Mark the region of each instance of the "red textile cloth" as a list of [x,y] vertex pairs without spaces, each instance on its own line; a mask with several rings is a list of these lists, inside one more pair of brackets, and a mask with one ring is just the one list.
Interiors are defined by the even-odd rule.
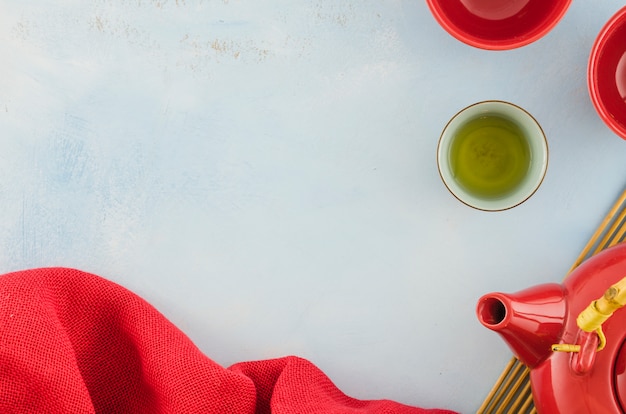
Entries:
[[362,401],[348,397],[335,387],[328,377],[308,361],[295,357],[240,363],[226,369],[203,354],[184,334],[148,303],[123,287],[92,274],[66,268],[47,268],[11,273],[0,276],[0,413],[86,414],[91,413],[173,413],[177,414],[214,413],[252,414],[375,413],[384,414],[452,413],[444,410],[427,410],[403,405],[386,400]]

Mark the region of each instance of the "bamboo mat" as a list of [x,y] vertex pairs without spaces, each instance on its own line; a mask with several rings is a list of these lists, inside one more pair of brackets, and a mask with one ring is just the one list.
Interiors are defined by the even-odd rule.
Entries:
[[[527,414],[536,414],[531,392],[530,384],[529,369],[513,356],[477,412],[477,414],[499,414],[504,413]],[[569,270],[568,274],[586,259],[607,248],[626,240],[626,189],[618,199],[591,238],[579,256]]]

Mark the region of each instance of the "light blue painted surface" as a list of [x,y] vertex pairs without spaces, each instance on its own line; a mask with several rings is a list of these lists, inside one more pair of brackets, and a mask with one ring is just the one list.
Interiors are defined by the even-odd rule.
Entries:
[[[345,392],[360,399],[387,398],[413,405],[446,407],[474,413],[510,357],[507,347],[475,321],[474,305],[479,295],[494,290],[512,291],[545,281],[560,281],[626,183],[626,143],[605,128],[592,107],[586,90],[586,62],[595,35],[622,3],[574,1],[565,18],[548,36],[522,49],[494,53],[472,48],[453,39],[437,25],[423,1],[153,0],[25,2],[15,0],[0,3],[0,262],[2,271],[53,265],[77,267],[115,280],[147,299],[187,333],[206,354],[222,364],[296,354],[314,361]],[[539,192],[523,205],[502,213],[480,213],[461,204],[446,191],[436,171],[435,154],[438,135],[449,118],[462,107],[484,99],[502,99],[521,105],[539,119],[548,137],[551,157],[547,176]]]

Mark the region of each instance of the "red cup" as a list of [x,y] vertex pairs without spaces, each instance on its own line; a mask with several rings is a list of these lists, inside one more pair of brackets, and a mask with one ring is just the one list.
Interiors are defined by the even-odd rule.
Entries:
[[588,88],[593,105],[601,118],[610,129],[622,138],[626,140],[626,6],[614,14],[601,30],[595,41],[590,54],[587,75]]
[[464,43],[478,48],[490,50],[506,50],[521,47],[537,40],[549,32],[562,19],[572,0],[427,0],[427,4],[438,23],[451,35]]

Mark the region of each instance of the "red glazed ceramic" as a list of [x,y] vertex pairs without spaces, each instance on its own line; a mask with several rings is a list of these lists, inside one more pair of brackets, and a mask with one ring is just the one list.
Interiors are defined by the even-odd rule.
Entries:
[[[477,307],[477,317],[484,326],[500,334],[517,357],[530,368],[530,380],[536,409],[539,414],[566,414],[589,413],[617,414],[626,412],[626,308],[617,310],[603,323],[602,328],[606,341],[604,349],[598,350],[599,342],[603,342],[596,332],[587,333],[578,327],[577,318],[590,304],[603,296],[608,288],[626,277],[626,242],[599,253],[583,263],[567,277],[563,284],[550,284],[540,285],[514,294],[494,293],[488,294],[479,299]],[[579,352],[553,352],[553,344],[580,345]]]
[[571,0],[427,0],[427,4],[435,18],[446,31],[459,40],[474,47],[491,50],[505,50],[524,46],[537,40],[549,32],[561,19],[569,7]]
[[626,139],[626,7],[624,7],[611,18],[601,30],[593,45],[589,60],[587,79],[590,96],[594,106],[603,121],[621,138]]

